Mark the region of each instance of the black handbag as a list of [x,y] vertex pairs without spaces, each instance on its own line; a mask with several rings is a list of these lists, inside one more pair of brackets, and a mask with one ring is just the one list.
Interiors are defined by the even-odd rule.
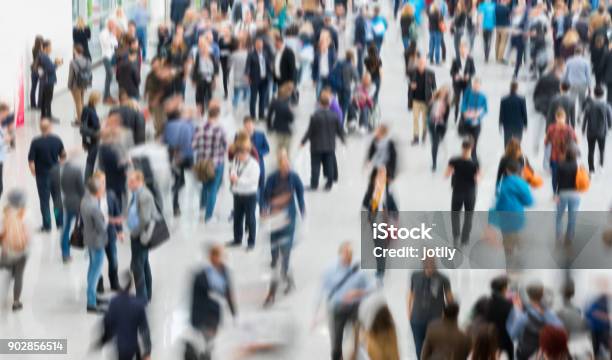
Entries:
[[80,215],[79,214],[76,218],[75,224],[72,233],[70,237],[70,245],[75,248],[79,249],[83,249],[84,248],[83,225],[82,220]]
[[[145,247],[149,249],[153,249],[161,245],[169,240],[170,236],[169,229],[165,220],[162,216],[159,220],[155,220],[150,226],[152,227],[146,233],[141,235],[141,241]],[[148,237],[148,241],[143,242],[142,236]],[[148,234],[150,230],[150,235]]]

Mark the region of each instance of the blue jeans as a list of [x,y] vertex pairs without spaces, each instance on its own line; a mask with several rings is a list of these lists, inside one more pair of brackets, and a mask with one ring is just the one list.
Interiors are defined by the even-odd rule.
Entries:
[[410,37],[402,37],[402,41],[404,48],[405,51],[409,49],[410,43]]
[[108,100],[111,96],[110,91],[111,81],[112,83],[113,69],[111,59],[105,58],[103,58],[103,63],[105,71],[105,83],[104,87],[103,100]]
[[103,268],[104,252],[104,248],[96,249],[89,248],[88,250],[90,259],[89,264],[87,275],[87,307],[93,307],[97,306],[96,293],[96,288],[97,284],[102,272]]
[[279,258],[279,254],[282,258],[281,269],[281,273],[283,277],[287,277],[291,252],[295,233],[296,217],[289,215],[291,219],[288,226],[276,232],[272,232],[270,236],[271,246],[271,267],[275,268]]
[[247,97],[249,96],[250,90],[248,86],[239,87],[235,86],[233,95],[232,102],[233,107],[237,107],[240,99],[240,95],[242,92],[242,101],[246,101]]
[[37,72],[32,70],[31,74],[31,78],[30,99],[30,107],[32,108],[36,108],[37,106],[36,96],[37,94],[37,86],[39,81],[39,77]]
[[46,230],[51,230],[51,224],[50,203],[49,204],[50,197],[53,201],[54,209],[54,215],[57,228],[58,227],[62,226],[63,214],[63,210],[61,207],[61,199],[59,186],[52,184],[51,178],[52,174],[45,174],[40,176],[36,176],[36,182],[40,205],[40,209],[43,222],[43,228]]
[[216,202],[217,194],[222,180],[224,168],[224,164],[218,164],[215,169],[215,175],[214,179],[204,183],[203,184],[201,192],[200,209],[206,209],[205,216],[205,221],[208,221],[212,217]]
[[147,48],[147,30],[146,26],[144,27],[137,27],[136,30],[136,35],[139,43],[141,47],[142,55],[142,60],[146,62]]
[[558,174],[557,176],[558,170],[558,162],[554,161],[551,160],[550,163],[551,178],[552,184],[552,189],[554,194],[556,191],[557,186],[558,182]]
[[573,240],[575,232],[576,218],[580,202],[580,198],[578,194],[574,193],[561,193],[559,196],[559,201],[557,205],[556,220],[556,239],[559,240],[562,238],[562,228],[563,216],[567,208],[568,214],[568,221],[565,235],[568,242],[569,241]]
[[430,321],[416,321],[410,320],[410,323],[413,336],[413,340],[415,345],[416,355],[416,359],[420,359],[421,352],[422,348],[425,338],[428,326]]
[[433,63],[435,59],[435,62],[437,64],[441,63],[440,62],[441,41],[442,39],[441,33],[438,31],[432,31],[434,32],[430,32],[429,43],[429,54],[430,62]]
[[148,255],[149,255],[149,250],[141,244],[139,236],[131,236],[131,262],[130,267],[133,274],[136,293],[137,297],[148,303],[152,297],[152,277]]
[[65,217],[63,225],[63,230],[62,234],[61,243],[62,258],[66,258],[70,256],[70,237],[72,222],[76,219],[77,213],[67,210],[65,212]]

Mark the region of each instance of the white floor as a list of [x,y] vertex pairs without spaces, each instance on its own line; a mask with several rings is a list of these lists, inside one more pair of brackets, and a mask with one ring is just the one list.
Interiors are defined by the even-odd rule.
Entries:
[[[291,260],[298,288],[289,297],[277,301],[278,310],[292,317],[298,336],[291,354],[261,356],[268,359],[324,359],[328,357],[329,343],[325,326],[310,327],[322,272],[335,259],[338,243],[351,240],[358,252],[360,235],[359,210],[366,183],[366,172],[362,167],[370,136],[353,136],[337,152],[340,177],[339,182],[330,193],[317,192],[306,194],[307,215]],[[26,270],[23,298],[24,310],[16,314],[10,313],[8,300],[0,305],[0,338],[68,338],[68,356],[47,356],[51,359],[88,359],[109,358],[110,352],[90,353],[91,345],[98,333],[100,318],[85,312],[86,255],[76,250],[72,264],[62,265],[59,244],[59,230],[47,235],[36,234]],[[188,318],[190,274],[203,263],[203,244],[211,240],[224,242],[231,240],[231,224],[226,220],[232,208],[227,183],[223,184],[216,212],[219,218],[218,224],[205,227],[197,220],[199,188],[190,180],[183,193],[183,217],[172,222],[172,241],[151,253],[154,295],[149,311],[152,334],[154,359],[179,359],[181,340]],[[399,172],[395,188],[400,210],[448,210],[450,206],[450,182],[442,176],[442,169],[432,175],[429,144],[411,147],[412,118],[407,109],[407,88],[397,25],[391,24],[383,50],[384,75],[380,101],[384,123],[388,123],[398,146]],[[484,179],[479,186],[476,210],[487,210],[492,200],[498,160],[502,153],[502,138],[498,130],[499,98],[508,92],[512,68],[494,63],[484,64],[479,37],[475,50],[477,73],[483,80],[483,90],[488,96],[489,108],[479,145],[479,152]],[[255,252],[248,254],[241,249],[228,250],[228,263],[233,272],[240,315],[238,322],[260,315],[269,277],[267,267],[268,255],[262,238]],[[18,130],[17,150],[10,155],[4,168],[5,188],[25,187],[29,195],[29,218],[34,229],[39,227],[40,218],[34,180],[29,173],[26,159],[30,139],[37,134],[37,115],[29,114],[25,127]],[[394,270],[388,272],[384,290],[399,328],[400,345],[404,359],[415,359],[405,308],[405,298],[410,270]],[[457,297],[463,306],[462,319],[467,318],[467,309],[477,297],[488,292],[488,280],[500,271],[463,270],[448,272]],[[69,125],[75,115],[69,93],[57,94],[53,112],[63,120],[56,128],[68,148],[78,148],[80,137],[77,130]],[[611,201],[610,174],[608,170],[594,179],[591,190],[583,196],[581,210],[607,210]],[[314,108],[314,96],[310,81],[304,81],[294,142],[302,135]],[[599,273],[609,276],[610,272],[577,271],[577,302],[582,305],[590,297]],[[459,152],[459,141],[455,129],[451,127],[439,158],[440,169],[448,157]],[[309,156],[307,150],[297,151],[293,151],[294,166],[306,184],[309,180]],[[525,278],[541,278],[556,293],[562,277],[558,271],[535,271],[526,273]],[[454,51],[451,40],[447,37],[448,63],[434,68],[439,86],[450,83],[449,66]],[[553,210],[553,203],[549,185],[535,192],[536,200],[535,210]],[[534,138],[530,128],[523,142],[526,152],[541,174],[541,156],[533,152]],[[129,267],[129,243],[120,243],[119,248],[120,270]],[[227,116],[223,120],[230,134],[240,125],[241,119]],[[95,74],[95,88],[102,89],[103,73],[99,69]],[[531,83],[521,82],[521,92],[531,99]],[[1,356],[5,359],[40,359],[40,356]],[[230,321],[224,329],[229,333],[234,326]],[[229,115],[231,105],[225,103],[224,112]],[[540,120],[534,116],[530,117],[532,124]],[[422,50],[427,36],[421,36]],[[189,90],[187,99],[192,99],[193,91]],[[223,354],[219,359],[231,358]]]

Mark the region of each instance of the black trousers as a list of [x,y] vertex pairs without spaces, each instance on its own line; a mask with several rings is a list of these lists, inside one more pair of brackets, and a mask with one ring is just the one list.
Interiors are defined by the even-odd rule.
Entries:
[[207,109],[209,101],[211,100],[213,93],[212,82],[208,82],[204,80],[197,82],[195,98],[196,100],[196,104],[200,106],[202,113],[205,113]]
[[174,183],[172,187],[173,199],[173,208],[176,212],[176,210],[180,210],[179,199],[179,195],[181,190],[185,184],[185,170],[191,167],[194,161],[190,158],[186,159],[182,159],[178,164],[173,165],[172,171],[174,179]]
[[453,102],[455,110],[455,122],[456,124],[459,114],[459,110],[462,96],[464,93],[467,87],[467,82],[462,80],[460,81],[453,81],[453,94],[454,92]]
[[220,62],[222,71],[222,77],[224,93],[224,97],[227,98],[228,96],[228,84],[230,69],[229,58],[228,56],[224,56],[220,58]]
[[466,135],[472,136],[474,143],[472,151],[472,158],[475,162],[477,159],[477,146],[481,128],[480,124],[476,126],[466,126]]
[[493,30],[483,30],[484,49],[485,61],[488,62],[490,53],[492,34],[493,34]]
[[443,139],[445,135],[446,130],[446,126],[440,124],[436,125],[430,122],[428,125],[431,137],[431,141],[432,163],[432,169],[436,171],[437,165],[437,159],[439,144]]
[[267,104],[267,99],[268,95],[269,85],[268,81],[261,81],[259,84],[250,84],[250,115],[252,118],[256,118],[256,104],[258,99],[259,108],[259,112],[258,114],[261,119],[265,118],[265,108]]
[[509,141],[514,137],[515,138],[519,141],[519,143],[522,141],[523,129],[504,129],[504,148],[508,145]]
[[323,173],[326,178],[326,188],[331,188],[334,180],[337,176],[336,177],[334,168],[335,158],[335,154],[332,152],[311,152],[311,180],[310,185],[312,189],[316,189],[319,183],[319,179],[321,164],[323,167]]
[[234,244],[242,244],[243,233],[246,225],[246,229],[248,232],[248,246],[251,247],[255,245],[256,231],[256,214],[257,194],[243,195],[234,194],[233,198],[234,208],[234,221],[233,225],[234,239]]
[[51,118],[52,116],[51,106],[53,98],[54,89],[54,85],[44,85],[41,89],[41,97],[40,101],[41,113],[41,117]]
[[339,305],[331,312],[330,316],[331,346],[332,352],[331,356],[332,360],[339,360],[343,359],[342,352],[343,335],[345,327],[349,323],[353,323],[357,320],[359,304],[353,304],[351,305]]
[[84,178],[86,180],[93,174],[95,163],[98,153],[98,145],[99,144],[95,143],[88,146],[90,147],[87,150],[87,155],[85,171]]
[[[472,189],[471,191],[457,191],[453,190],[451,202],[451,221],[453,238],[456,242],[460,238],[462,244],[468,244],[472,226],[473,211],[475,206],[476,193],[476,189]],[[465,214],[463,226],[460,233],[460,218],[461,210],[464,210]]]
[[599,137],[587,137],[588,147],[588,155],[589,171],[593,173],[595,169],[594,162],[594,158],[595,146],[597,143],[599,150],[600,157],[599,160],[600,166],[604,167],[603,166],[604,162],[605,144],[606,136]]
[[0,162],[0,198],[1,198],[3,191],[3,164],[4,163]]

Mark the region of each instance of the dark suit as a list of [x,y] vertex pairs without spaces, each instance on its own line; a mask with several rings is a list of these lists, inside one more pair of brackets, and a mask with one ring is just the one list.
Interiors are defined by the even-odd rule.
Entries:
[[337,116],[334,112],[328,109],[318,109],[311,117],[308,128],[301,142],[302,145],[310,140],[311,164],[311,180],[310,187],[315,190],[318,186],[320,167],[322,163],[324,170],[324,176],[327,178],[326,189],[331,188],[333,181],[337,179],[337,170],[335,170],[335,156],[336,136],[340,138],[344,143],[344,133]]
[[329,72],[325,78],[326,79],[322,79],[319,71],[320,57],[321,55],[318,49],[315,52],[315,57],[312,66],[312,80],[316,82],[317,81],[322,80],[327,81],[329,76],[333,69],[334,65],[336,61],[336,51],[330,46],[327,51],[328,61],[328,66]]
[[420,360],[447,359],[452,360],[467,359],[471,349],[471,339],[458,328],[456,321],[452,321],[444,319],[436,319],[428,327],[422,350],[420,356]]
[[510,94],[502,98],[500,105],[499,124],[501,129],[503,126],[504,136],[504,145],[505,147],[513,136],[520,141],[524,130],[527,126],[527,117],[526,102],[524,97],[514,94]]
[[[454,94],[453,103],[455,107],[455,120],[456,122],[458,117],[459,111],[459,106],[461,97],[464,92],[469,85],[472,78],[476,73],[474,62],[472,57],[468,56],[465,61],[465,67],[460,58],[455,58],[452,63],[450,72],[453,84],[453,90]],[[462,76],[461,80],[455,80],[456,75]]]
[[514,344],[508,333],[506,325],[509,316],[513,308],[513,303],[500,294],[493,294],[488,303],[488,308],[486,316],[486,320],[494,325],[497,329],[498,347],[500,350],[505,351],[510,360],[514,359]]
[[296,65],[296,60],[294,52],[288,47],[284,47],[281,55],[280,62],[280,74],[276,74],[276,58],[274,59],[275,63],[273,64],[274,72],[274,79],[276,83],[280,86],[286,82],[291,81],[295,81],[297,72]]
[[119,155],[116,149],[111,144],[101,144],[99,147],[98,162],[98,166],[106,175],[107,188],[113,191],[118,198],[121,205],[123,205],[126,194],[127,168],[129,165],[120,163]]
[[270,59],[265,50],[262,50],[262,53],[265,71],[262,78],[261,70],[260,57],[256,51],[251,51],[248,56],[245,68],[245,73],[248,77],[250,82],[250,89],[251,93],[250,98],[250,113],[251,117],[256,118],[256,102],[259,97],[259,118],[265,118],[265,109],[267,105],[268,97],[269,83],[273,69]]
[[565,112],[566,116],[566,121],[573,129],[575,126],[575,103],[569,94],[559,94],[554,97],[549,106],[546,121],[546,130],[551,124],[555,123],[555,116],[556,112],[559,108],[563,108]]
[[[116,291],[119,290],[118,270],[118,263],[116,241],[117,243],[117,234],[122,231],[122,225],[116,225],[108,224],[107,229],[108,242],[105,247],[105,251],[108,263],[108,274],[111,289]],[[119,217],[122,215],[121,210],[121,206],[117,197],[112,191],[107,191],[106,197],[107,195],[108,213],[109,217]],[[98,289],[103,290],[103,279],[101,276],[98,283]]]

